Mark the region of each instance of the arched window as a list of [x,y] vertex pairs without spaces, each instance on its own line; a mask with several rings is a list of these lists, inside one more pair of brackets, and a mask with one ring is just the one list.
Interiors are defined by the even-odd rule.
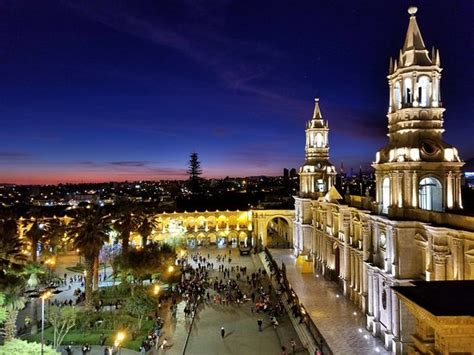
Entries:
[[404,96],[404,103],[411,103],[413,98],[412,83],[412,82],[411,78],[405,78],[404,81],[404,91],[405,89]]
[[390,204],[390,179],[389,177],[385,177],[382,182],[382,213],[386,214],[387,212],[388,214],[388,207]]
[[425,107],[429,106],[430,96],[431,95],[430,90],[430,86],[431,86],[429,78],[426,76],[421,76],[418,81],[418,101],[421,107]]
[[316,147],[321,148],[319,147],[323,147],[323,138],[322,134],[318,132],[316,135]]
[[316,182],[315,191],[322,192],[324,192],[326,189],[326,185],[323,179],[318,179]]
[[398,81],[397,81],[394,86],[394,99],[395,107],[398,109],[402,108],[401,107],[402,102],[401,101],[401,96],[400,85]]
[[443,198],[442,190],[442,186],[440,182],[437,178],[431,177],[425,177],[420,181],[419,186],[419,207],[422,209],[436,211],[442,211],[442,196]]

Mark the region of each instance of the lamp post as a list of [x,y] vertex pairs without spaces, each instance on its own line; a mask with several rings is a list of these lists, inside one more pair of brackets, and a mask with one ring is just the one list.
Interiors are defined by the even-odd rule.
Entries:
[[125,338],[125,333],[121,331],[117,333],[116,339],[114,343],[114,344],[116,348],[117,346],[119,355],[121,354],[121,344],[122,342]]
[[41,294],[42,306],[42,310],[41,329],[41,355],[45,354],[44,353],[44,334],[45,314],[45,300],[49,298],[52,294],[52,292],[50,291],[46,291],[42,296]]

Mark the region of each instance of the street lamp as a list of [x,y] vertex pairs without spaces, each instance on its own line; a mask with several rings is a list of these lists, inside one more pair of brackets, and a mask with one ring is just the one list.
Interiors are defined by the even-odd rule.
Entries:
[[159,293],[160,289],[160,285],[156,284],[155,286],[154,284],[153,293],[156,297]]
[[121,353],[121,347],[120,347],[122,342],[125,338],[125,332],[120,331],[120,332],[117,333],[116,339],[114,343],[115,347],[117,347],[120,355]]
[[45,305],[45,300],[52,296],[52,292],[50,291],[46,291],[42,296],[41,294],[42,306],[42,318],[41,323],[42,321],[41,330],[41,355],[45,354],[44,353],[44,333],[45,315],[45,311],[44,313]]

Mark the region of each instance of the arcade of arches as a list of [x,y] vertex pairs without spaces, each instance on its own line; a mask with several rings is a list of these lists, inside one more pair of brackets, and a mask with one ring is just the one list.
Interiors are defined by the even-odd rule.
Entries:
[[[217,211],[170,213],[155,214],[156,228],[152,231],[149,241],[177,240],[185,237],[188,247],[213,244],[220,246],[232,245],[233,246],[243,245],[255,246],[259,245],[266,246],[268,242],[274,243],[279,242],[281,246],[292,246],[292,237],[294,210],[258,210],[240,211]],[[19,233],[20,239],[33,223],[34,219],[19,218]],[[131,232],[131,245],[141,246],[141,235],[137,232]],[[66,216],[60,218],[67,225],[72,219]],[[117,233],[113,231],[111,237],[116,237]]]

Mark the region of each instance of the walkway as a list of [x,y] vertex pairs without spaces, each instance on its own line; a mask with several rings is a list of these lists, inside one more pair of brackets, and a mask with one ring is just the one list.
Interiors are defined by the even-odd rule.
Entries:
[[391,354],[383,346],[382,341],[374,337],[365,329],[366,317],[346,298],[342,294],[335,284],[322,278],[315,278],[313,274],[302,274],[297,266],[291,249],[270,249],[272,256],[279,265],[283,262],[286,266],[286,272],[288,280],[301,302],[325,339],[334,354],[351,354],[355,355],[382,354]]
[[[280,319],[280,325],[276,330],[272,327],[266,314],[257,314],[251,312],[250,302],[240,305],[200,304],[189,338],[185,354],[190,355],[275,355],[281,353],[281,346],[286,345],[288,349],[292,337],[297,341],[296,355],[308,354],[301,344],[288,316],[286,315]],[[166,351],[152,351],[148,354],[182,355],[184,346],[191,324],[191,319],[184,318],[182,307],[178,307],[177,320],[170,319],[169,314],[166,308],[162,308],[162,318],[166,319],[162,339],[166,337],[169,342],[170,346]],[[249,275],[263,266],[257,255],[243,256],[238,255],[238,249],[232,249],[232,261],[231,266],[247,266]],[[217,254],[227,254],[229,249],[219,249],[210,247],[190,250],[191,255],[198,251],[205,256],[209,253],[214,265],[214,270],[210,272],[211,277],[222,276],[216,271],[218,264],[215,258]],[[256,320],[261,317],[264,322],[264,332],[258,332]],[[223,340],[220,335],[221,325],[226,329],[226,335]],[[235,278],[235,274],[231,274],[231,278]],[[230,265],[226,261],[226,267]]]

